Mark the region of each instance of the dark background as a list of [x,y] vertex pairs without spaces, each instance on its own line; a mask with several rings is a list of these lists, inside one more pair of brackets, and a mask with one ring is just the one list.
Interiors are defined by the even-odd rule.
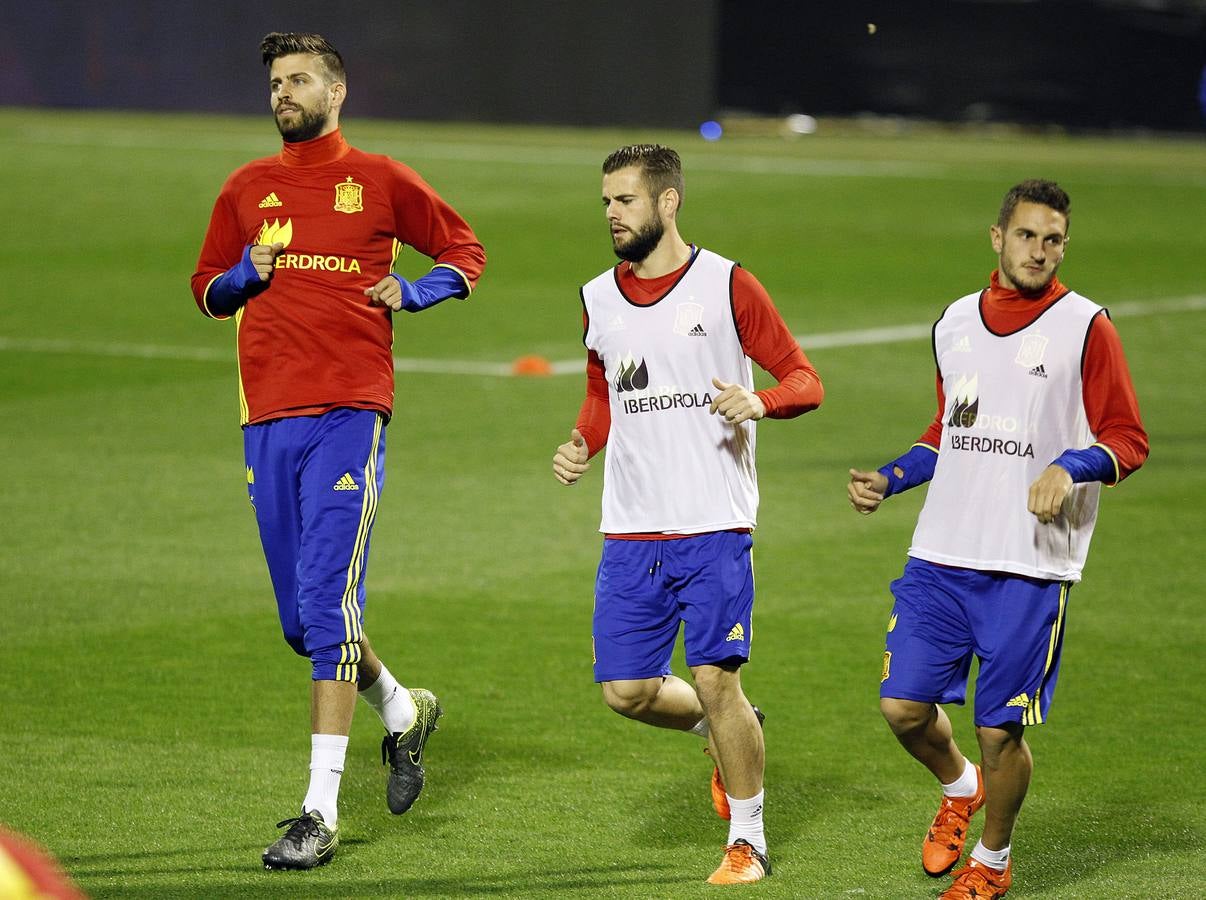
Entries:
[[267,30],[320,30],[339,47],[348,66],[353,114],[384,118],[603,125],[693,126],[722,113],[901,116],[945,121],[1005,121],[1088,129],[1204,130],[1199,89],[1206,53],[1206,0],[962,0],[828,3],[695,0],[580,2],[453,0],[414,2],[167,2],[163,0],[29,4],[4,0],[0,10],[0,105],[240,112],[266,110],[267,90],[256,47]]

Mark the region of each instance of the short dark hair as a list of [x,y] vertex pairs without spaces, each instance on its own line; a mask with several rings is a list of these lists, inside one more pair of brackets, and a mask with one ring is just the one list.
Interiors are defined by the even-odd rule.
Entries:
[[1005,195],[1000,210],[997,224],[1002,230],[1007,227],[1017,205],[1021,202],[1031,202],[1047,206],[1065,217],[1066,222],[1070,222],[1070,197],[1056,182],[1038,179],[1029,179],[1014,186]]
[[279,57],[295,54],[307,54],[317,56],[328,76],[328,80],[346,83],[346,72],[341,55],[324,36],[314,33],[287,33],[273,32],[266,35],[261,42],[260,49],[264,66],[269,66]]
[[677,191],[681,207],[684,190],[684,181],[681,160],[677,152],[670,148],[654,144],[636,144],[623,147],[610,154],[603,163],[602,170],[603,174],[608,174],[623,168],[634,166],[639,167],[652,196],[656,199],[666,190],[672,188]]

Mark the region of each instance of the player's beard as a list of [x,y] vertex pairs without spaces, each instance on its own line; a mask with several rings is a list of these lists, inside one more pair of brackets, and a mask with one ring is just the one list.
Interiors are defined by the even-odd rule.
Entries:
[[284,125],[278,115],[274,113],[274,118],[283,140],[288,143],[293,143],[311,140],[321,135],[328,122],[330,111],[329,103],[324,108],[316,110],[310,110],[303,107],[298,107],[299,114],[295,122],[290,126]]
[[631,232],[630,238],[622,247],[613,236],[613,248],[615,253],[620,259],[635,263],[639,263],[645,260],[661,241],[665,231],[665,225],[656,214],[645,225],[635,232]]
[[1046,275],[1033,275],[1022,267],[1011,267],[1002,257],[999,262],[1001,271],[1021,294],[1031,296],[1041,295],[1048,287],[1055,278],[1062,261],[1056,263]]

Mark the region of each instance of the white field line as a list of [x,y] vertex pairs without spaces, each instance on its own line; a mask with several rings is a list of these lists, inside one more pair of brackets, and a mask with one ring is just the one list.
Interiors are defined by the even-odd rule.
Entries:
[[[194,348],[177,346],[79,341],[63,339],[25,339],[0,336],[0,351],[97,356],[140,359],[161,359],[228,363],[234,360],[234,349]],[[807,353],[814,350],[885,344],[930,338],[932,322],[869,329],[798,335],[797,339]],[[395,357],[394,371],[431,374],[504,377],[514,375],[513,364],[466,360]],[[1111,315],[1116,318],[1135,317],[1206,310],[1206,295],[1193,295],[1185,297],[1159,299],[1143,302],[1121,302],[1110,307]],[[583,374],[585,370],[585,355],[576,359],[551,362],[551,375]]]
[[[937,179],[981,182],[986,178],[980,166],[924,160],[886,159],[819,159],[708,152],[690,155],[690,170],[778,177],[828,177]],[[269,128],[261,138],[241,132],[184,134],[167,131],[120,129],[66,129],[31,124],[17,127],[7,134],[0,134],[0,142],[35,145],[143,150],[238,152],[264,157],[279,150]],[[553,165],[579,167],[595,172],[599,163],[598,149],[527,143],[505,144],[431,140],[408,140],[403,137],[374,138],[370,149],[405,159],[454,161],[507,165]],[[1206,174],[1194,171],[1149,172],[1137,169],[1126,174],[1092,175],[1077,179],[1080,184],[1149,184],[1206,187]]]
[[[31,144],[140,150],[243,152],[267,156],[277,151],[280,145],[270,137],[257,138],[244,135],[200,134],[187,136],[153,131],[145,132],[118,130],[76,131],[27,125],[14,131],[16,141]],[[927,161],[888,160],[804,159],[786,157],[709,155],[692,159],[691,170],[765,175],[857,177],[937,178],[948,174],[949,166]],[[556,165],[581,167],[593,173],[599,165],[598,150],[531,144],[494,145],[424,140],[411,141],[394,138],[373,140],[373,152],[394,152],[401,158],[427,159],[515,165]]]

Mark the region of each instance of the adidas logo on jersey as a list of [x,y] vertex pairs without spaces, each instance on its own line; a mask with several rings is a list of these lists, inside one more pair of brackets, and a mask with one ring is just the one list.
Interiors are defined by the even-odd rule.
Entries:
[[1048,377],[1042,364],[1040,364],[1029,370],[1030,375],[1042,378],[1046,378]]
[[744,629],[741,623],[736,623],[726,637],[726,642],[744,640],[745,634]]
[[966,335],[964,335],[954,342],[952,346],[952,352],[968,353],[972,352],[970,337]]
[[349,473],[345,473],[333,486],[334,491],[359,491],[359,486]]
[[706,337],[708,334],[701,324],[697,324],[688,332],[688,336],[697,337]]
[[1007,702],[1006,707],[1020,707],[1025,708],[1030,706],[1030,700],[1027,693],[1023,692]]
[[284,205],[274,192],[270,192],[267,196],[260,201],[258,205],[261,209],[273,207],[280,207]]

